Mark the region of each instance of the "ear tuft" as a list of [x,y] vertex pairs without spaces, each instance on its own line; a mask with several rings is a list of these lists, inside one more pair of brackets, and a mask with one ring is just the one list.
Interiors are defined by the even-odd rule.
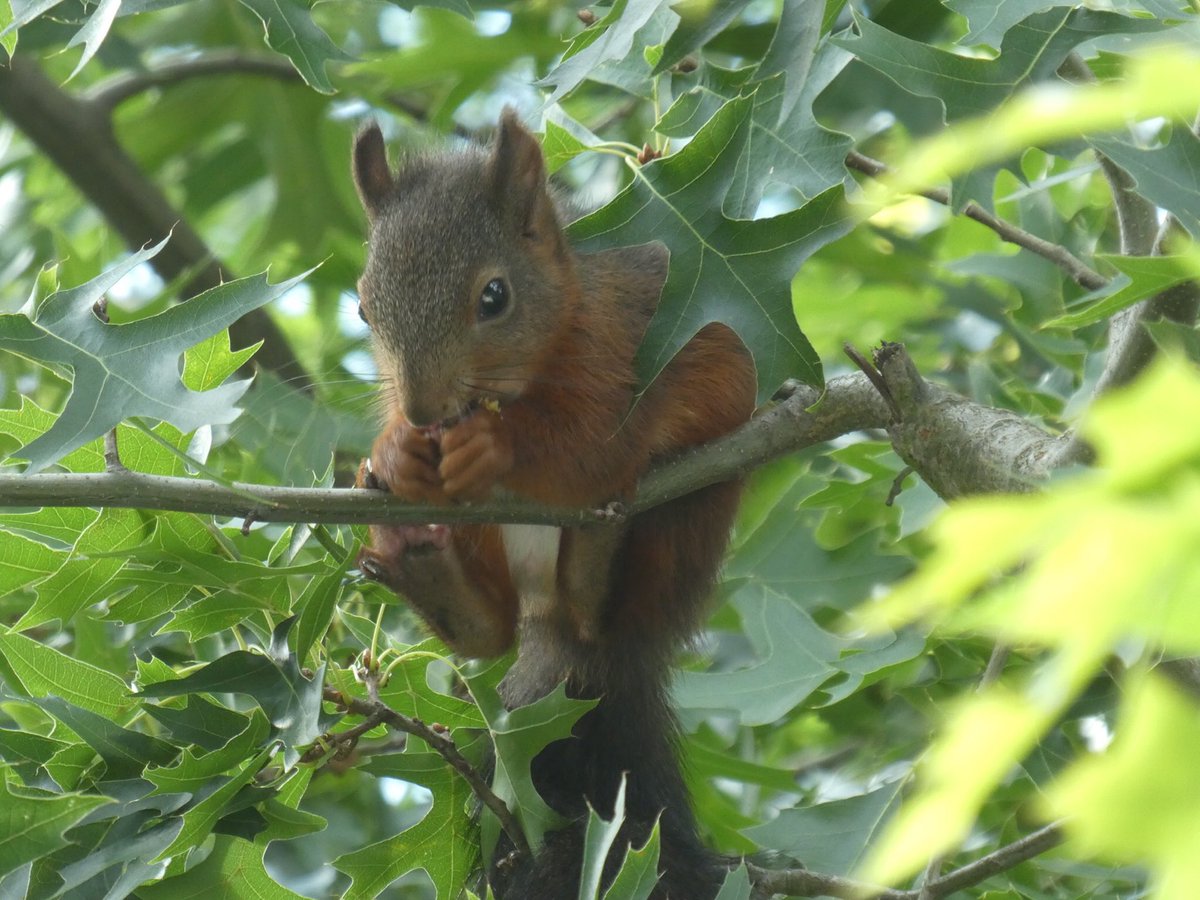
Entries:
[[374,220],[388,198],[394,191],[395,181],[389,168],[384,140],[378,124],[372,119],[362,127],[356,136],[353,151],[353,177],[361,201],[369,219]]
[[498,208],[506,211],[517,228],[523,233],[536,231],[534,218],[543,200],[547,202],[545,166],[541,148],[536,139],[521,123],[514,109],[507,105],[502,114],[494,142],[488,168],[491,192]]

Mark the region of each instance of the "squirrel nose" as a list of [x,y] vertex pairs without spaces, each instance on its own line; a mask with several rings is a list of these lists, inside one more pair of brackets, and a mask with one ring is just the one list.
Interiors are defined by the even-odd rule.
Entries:
[[434,425],[448,418],[449,414],[443,409],[443,405],[424,399],[415,399],[405,404],[404,415],[410,425],[420,428]]

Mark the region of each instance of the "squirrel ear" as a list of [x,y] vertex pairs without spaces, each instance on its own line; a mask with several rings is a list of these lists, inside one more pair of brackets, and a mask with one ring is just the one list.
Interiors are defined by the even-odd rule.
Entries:
[[535,218],[546,200],[546,172],[541,148],[534,136],[521,124],[514,109],[506,105],[501,117],[488,167],[488,175],[492,194],[499,208],[508,211],[517,226],[524,233],[537,232]]
[[374,220],[386,200],[393,192],[395,183],[389,168],[384,140],[378,124],[372,119],[356,135],[353,151],[353,177],[361,201],[369,219]]

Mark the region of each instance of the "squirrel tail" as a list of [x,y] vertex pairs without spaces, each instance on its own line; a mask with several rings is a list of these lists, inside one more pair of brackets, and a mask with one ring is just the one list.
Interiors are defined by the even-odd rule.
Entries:
[[512,873],[491,872],[495,894],[504,900],[569,900],[577,898],[588,805],[609,820],[622,777],[626,779],[625,822],[606,863],[605,884],[618,872],[627,846],[642,847],[657,821],[660,825],[659,881],[652,900],[710,900],[717,894],[730,862],[704,847],[700,840],[678,756],[678,726],[668,698],[674,652],[698,629],[741,488],[737,482],[713,485],[635,517],[624,550],[613,564],[616,575],[603,612],[596,641],[584,641],[551,620],[523,620],[519,656],[500,689],[509,708],[525,705],[551,692],[565,677],[569,696],[600,700],[576,725],[572,737],[547,746],[533,762],[533,781],[544,800],[572,824],[548,836],[543,849]]
[[[549,805],[571,822],[567,827],[548,835],[541,851],[506,877],[492,874],[497,896],[506,900],[573,900],[578,894],[588,804],[605,819],[612,819],[614,802],[623,776],[626,782],[624,823],[606,864],[603,882],[607,884],[620,868],[627,846],[642,847],[657,821],[660,826],[659,881],[653,899],[710,900],[718,891],[726,870],[718,856],[704,847],[699,839],[677,753],[677,726],[665,693],[670,667],[660,645],[624,640],[621,645],[576,646],[579,655],[568,679],[568,694],[581,698],[599,698],[599,704],[577,723],[572,738],[552,743],[535,759],[532,772],[536,787]],[[513,700],[532,688],[519,661],[504,684],[507,703]],[[542,683],[540,694],[554,687]]]

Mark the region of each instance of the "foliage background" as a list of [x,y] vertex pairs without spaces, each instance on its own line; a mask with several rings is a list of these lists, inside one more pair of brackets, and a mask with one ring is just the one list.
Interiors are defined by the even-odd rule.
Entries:
[[[2,477],[17,477],[23,448],[96,388],[80,366],[126,353],[130,383],[165,402],[182,344],[111,345],[53,357],[19,342],[31,311],[42,321],[105,297],[114,324],[168,313],[173,335],[224,303],[232,314],[265,304],[299,364],[264,367],[241,397],[176,399],[175,417],[102,393],[75,446],[52,440],[48,460],[75,472],[103,470],[100,435],[117,420],[123,462],[142,473],[191,475],[184,449],[220,481],[343,485],[373,436],[373,373],[353,295],[365,228],[348,176],[349,140],[360,121],[374,115],[402,153],[485,135],[506,102],[544,129],[547,154],[587,216],[575,231],[594,246],[659,238],[672,247],[673,271],[663,303],[689,320],[735,322],[757,358],[764,397],[787,375],[811,382],[852,370],[839,348],[902,339],[921,371],[977,403],[1009,410],[1052,433],[1086,420],[1101,466],[1063,471],[1042,494],[945,505],[917,477],[888,504],[903,463],[882,430],[860,431],[773,462],[753,474],[706,639],[684,656],[677,692],[689,778],[707,840],[729,854],[769,851],[820,872],[904,883],[983,855],[1059,815],[1072,815],[1068,844],[965,889],[975,897],[1196,896],[1200,886],[1197,700],[1149,668],[1162,656],[1200,652],[1196,521],[1197,393],[1194,320],[1153,325],[1153,337],[1178,361],[1094,412],[1111,315],[1200,271],[1182,237],[1200,224],[1200,144],[1187,125],[1198,104],[1196,10],[1181,0],[1076,4],[1049,0],[617,2],[591,9],[600,23],[585,28],[573,3],[76,2],[11,1],[0,8],[6,51],[82,103],[74,150],[53,161],[0,111],[0,313],[0,373]],[[538,804],[518,775],[568,704],[556,697],[527,719],[510,722],[494,703],[495,665],[464,668],[477,708],[453,693],[451,665],[394,597],[357,577],[352,528],[271,525],[189,514],[49,508],[0,515],[0,895],[312,896],[456,897],[479,847],[466,787],[423,742],[375,727],[344,753],[305,752],[323,732],[345,733],[361,720],[321,707],[321,681],[362,697],[353,674],[367,648],[392,671],[380,698],[397,710],[444,726],[476,761],[484,724],[507,737],[498,751],[518,774],[511,799],[535,822]],[[78,191],[79,178],[102,157],[109,126],[136,169],[210,248],[227,279],[271,271],[180,306],[205,275],[202,257],[166,276]],[[1168,255],[1129,245],[1097,150],[1122,169],[1149,218],[1180,223]],[[1105,277],[1090,291],[1055,264],[959,213],[971,203],[1083,259]],[[851,148],[897,166],[912,187],[948,180],[948,203],[862,190],[843,162]],[[189,351],[183,379],[191,391],[214,390],[243,363],[221,336]],[[1075,52],[1102,84],[1069,91],[1059,71]],[[652,330],[645,355],[647,373],[674,348]],[[667,157],[638,171],[629,158],[646,144]],[[110,286],[91,280],[120,266],[129,273]]]

